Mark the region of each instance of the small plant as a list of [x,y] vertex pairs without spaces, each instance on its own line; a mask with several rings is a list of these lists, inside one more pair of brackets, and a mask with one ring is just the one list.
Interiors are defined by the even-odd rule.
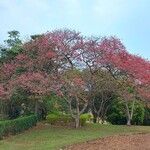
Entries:
[[88,113],[84,113],[86,114],[82,114],[80,117],[80,124],[81,126],[85,126],[86,122],[91,120],[92,119],[92,115]]

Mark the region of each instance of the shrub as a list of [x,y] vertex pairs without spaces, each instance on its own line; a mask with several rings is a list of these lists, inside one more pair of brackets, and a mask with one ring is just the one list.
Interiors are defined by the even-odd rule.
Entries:
[[73,120],[71,116],[67,114],[61,114],[57,113],[59,114],[51,114],[47,115],[46,119],[48,123],[52,124],[53,125],[66,125],[72,122],[73,122]]
[[113,112],[108,116],[107,121],[108,121],[113,124],[116,124],[121,125],[126,124],[126,118],[124,114],[121,112],[119,110],[117,114],[117,112]]
[[80,119],[80,126],[85,126],[87,118],[85,118],[87,117],[83,115],[83,117],[81,114]]
[[[75,126],[75,119],[72,118],[71,115],[67,114],[58,113],[55,113],[47,115],[46,119],[48,123],[53,124],[51,125],[55,125],[70,126]],[[89,114],[82,114],[80,117],[80,125],[83,126],[87,123],[85,122],[91,118],[91,115]]]
[[0,121],[0,137],[2,140],[3,136],[5,136],[9,134],[14,134],[19,133],[27,129],[31,128],[31,127],[36,125],[37,121],[37,117],[35,115],[31,115],[31,116],[22,117],[12,120]]
[[55,114],[49,114],[46,118],[46,119],[49,123],[54,124],[58,121],[59,116]]
[[87,113],[83,114],[80,116],[80,124],[81,126],[85,126],[86,122],[91,120],[92,116],[91,114]]

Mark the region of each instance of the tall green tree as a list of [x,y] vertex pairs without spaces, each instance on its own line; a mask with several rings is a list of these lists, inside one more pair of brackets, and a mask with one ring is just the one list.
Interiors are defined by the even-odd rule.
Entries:
[[20,38],[20,34],[19,31],[13,30],[14,31],[9,31],[8,34],[8,39],[4,40],[4,45],[1,45],[0,48],[0,61],[3,62],[9,61],[15,57],[17,55],[22,52],[23,48],[22,50],[22,42]]

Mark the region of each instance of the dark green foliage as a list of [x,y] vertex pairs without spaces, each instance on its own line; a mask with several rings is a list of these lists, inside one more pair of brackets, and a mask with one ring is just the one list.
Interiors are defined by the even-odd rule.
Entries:
[[131,87],[129,87],[127,88],[129,93],[134,93],[134,89]]
[[150,126],[150,107],[146,106],[145,108],[145,112],[144,117],[143,125],[146,125]]
[[[110,108],[107,114],[107,121],[108,121],[113,124],[117,124],[122,125],[126,124],[126,118],[125,103],[124,105],[123,101],[119,100],[114,100],[114,102],[113,100]],[[133,117],[131,123],[135,125],[139,125],[143,124],[144,116],[144,110],[145,112],[143,104],[139,101],[136,101],[135,104],[134,108]],[[132,104],[130,102],[129,107],[130,108]]]
[[113,124],[122,125],[126,124],[126,118],[124,114],[122,115],[121,116],[120,112],[115,113],[114,111],[113,113],[108,116],[107,121],[111,122]]
[[135,110],[133,115],[133,119],[132,119],[131,123],[137,125],[142,125],[144,120],[144,116],[145,110],[143,105],[140,101],[136,101],[135,106]]
[[10,119],[14,119],[20,116],[20,115],[24,115],[29,114],[28,111],[29,111],[27,107],[25,106],[29,105],[28,94],[23,89],[19,88],[15,90],[11,98],[10,97],[10,102],[8,102],[8,115]]
[[6,136],[10,134],[16,134],[28,129],[31,128],[31,127],[36,125],[37,121],[37,117],[35,115],[31,115],[31,116],[22,117],[12,120],[0,121],[0,137],[2,140],[3,136]]
[[68,111],[68,105],[66,101],[62,98],[57,96],[58,95],[53,94],[50,96],[48,96],[44,98],[44,104],[48,113],[50,113],[61,112],[59,111],[67,113]]
[[122,124],[126,124],[126,116],[124,110],[124,105],[122,101],[121,101],[116,100],[112,101],[112,103],[108,112],[107,113],[107,121],[111,122],[113,124],[120,124],[118,125]]
[[6,120],[8,117],[8,102],[6,101],[0,100],[0,122],[2,120]]
[[35,40],[43,36],[40,34],[35,34],[37,35],[32,35],[30,36],[32,40]]
[[20,39],[20,33],[18,31],[12,30],[14,31],[9,31],[8,34],[8,39],[4,41],[5,45],[1,46],[0,49],[0,57],[1,55],[0,61],[3,62],[9,61],[15,57],[17,55],[23,51],[22,45],[22,41]]
[[25,72],[26,70],[26,68],[20,67],[19,66],[16,70],[16,74],[20,75],[21,74]]
[[20,34],[19,31],[13,30],[14,31],[9,31],[8,34],[9,39],[8,39],[4,41],[8,46],[9,47],[13,47],[22,43],[20,39],[18,38],[20,38]]

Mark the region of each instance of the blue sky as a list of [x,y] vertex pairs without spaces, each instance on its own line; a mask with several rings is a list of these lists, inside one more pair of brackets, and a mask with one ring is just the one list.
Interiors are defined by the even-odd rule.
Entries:
[[20,31],[21,34],[24,39],[28,39],[29,35],[34,34],[42,33],[48,31],[56,29],[65,28],[73,29],[79,31],[88,36],[92,35],[99,36],[105,36],[114,35],[118,37],[122,40],[128,51],[134,54],[138,54],[150,60],[150,0],[0,0],[0,21],[1,19],[0,28],[0,43],[7,38],[7,31],[16,30]]

